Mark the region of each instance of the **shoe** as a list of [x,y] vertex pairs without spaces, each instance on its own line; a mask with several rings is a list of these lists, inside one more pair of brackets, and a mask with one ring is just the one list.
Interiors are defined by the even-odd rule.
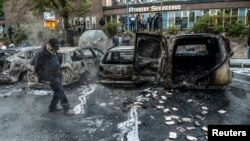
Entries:
[[52,108],[54,109],[49,109],[49,112],[52,113],[59,112],[63,110],[62,108]]
[[65,116],[66,115],[70,115],[69,116],[75,115],[74,111],[71,109],[64,111]]

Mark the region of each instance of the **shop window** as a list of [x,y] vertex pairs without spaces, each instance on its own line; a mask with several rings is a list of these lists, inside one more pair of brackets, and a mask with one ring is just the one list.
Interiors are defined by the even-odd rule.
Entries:
[[231,24],[235,24],[237,22],[238,18],[238,10],[239,9],[235,8],[233,9],[232,10],[231,23]]
[[250,24],[250,9],[248,9],[247,14],[247,19],[246,17],[247,23],[248,24]]
[[239,21],[243,23],[244,24],[245,24],[245,20],[246,14],[245,16],[246,12],[246,8],[239,8]]

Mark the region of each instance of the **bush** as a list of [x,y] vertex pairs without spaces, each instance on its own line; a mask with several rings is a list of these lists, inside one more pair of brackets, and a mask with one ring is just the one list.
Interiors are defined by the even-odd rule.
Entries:
[[220,33],[225,32],[224,27],[221,25],[219,25],[215,27],[215,31],[216,33]]
[[118,27],[121,25],[115,21],[109,21],[109,22],[105,24],[102,28],[103,32],[110,38],[111,38],[116,34],[118,33]]
[[171,34],[177,34],[177,28],[174,26],[170,26],[168,29],[168,33]]
[[232,24],[227,27],[226,28],[227,33],[228,31],[229,36],[236,37],[241,36],[243,35],[244,37],[247,33],[247,29],[243,23],[238,21],[234,24]]
[[192,31],[197,32],[195,33],[204,32],[208,32],[209,30],[209,17],[210,16],[207,15],[203,16],[199,19],[197,21],[194,25],[192,29]]

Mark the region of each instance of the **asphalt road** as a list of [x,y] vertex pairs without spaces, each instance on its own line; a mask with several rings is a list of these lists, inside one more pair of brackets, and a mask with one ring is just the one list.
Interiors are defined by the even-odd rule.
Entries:
[[214,124],[224,124],[228,125],[241,124],[250,124],[250,109],[249,105],[250,101],[250,82],[239,80],[235,78],[232,83],[225,92],[217,91],[171,90],[166,90],[158,86],[149,86],[145,85],[137,87],[123,87],[117,88],[106,86],[91,82],[84,82],[65,88],[68,97],[72,108],[74,108],[76,115],[72,116],[66,116],[61,112],[54,114],[48,113],[48,107],[52,96],[52,91],[48,90],[40,90],[22,89],[27,85],[23,82],[9,85],[0,85],[0,140],[3,141],[140,141],[164,141],[169,138],[169,133],[173,132],[177,134],[177,141],[185,141],[187,135],[195,137],[200,141],[205,141],[207,133],[206,129],[207,125]]

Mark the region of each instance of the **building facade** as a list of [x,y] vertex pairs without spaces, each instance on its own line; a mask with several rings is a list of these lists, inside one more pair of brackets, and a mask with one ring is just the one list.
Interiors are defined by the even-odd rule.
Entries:
[[115,20],[119,21],[120,17],[126,17],[125,20],[127,27],[131,24],[130,18],[138,15],[142,18],[148,19],[149,15],[153,17],[156,15],[160,16],[159,24],[165,29],[173,26],[179,28],[188,29],[192,28],[194,24],[201,16],[205,15],[209,16],[209,26],[215,26],[218,24],[223,25],[232,23],[238,21],[240,21],[246,25],[250,25],[250,0],[103,0],[103,13],[107,21],[111,20]]

